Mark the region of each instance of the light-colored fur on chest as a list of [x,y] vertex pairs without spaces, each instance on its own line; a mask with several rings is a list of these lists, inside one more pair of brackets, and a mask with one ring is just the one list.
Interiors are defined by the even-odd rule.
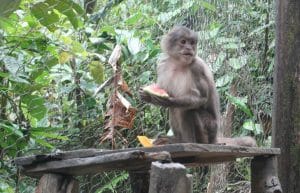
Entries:
[[158,80],[157,82],[160,87],[164,89],[172,96],[181,96],[190,92],[192,90],[191,89],[195,88],[195,84],[192,73],[189,67],[183,67],[179,65],[176,64],[176,61],[171,61],[167,59],[166,59],[162,61],[161,62],[158,67]]

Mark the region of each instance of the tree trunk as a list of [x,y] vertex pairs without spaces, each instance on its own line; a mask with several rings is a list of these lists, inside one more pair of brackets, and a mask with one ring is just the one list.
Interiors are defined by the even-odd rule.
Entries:
[[278,160],[279,178],[282,184],[283,192],[290,193],[300,193],[300,110],[300,10],[300,0],[277,0],[276,37],[276,61],[274,75],[274,92],[273,115],[273,119],[272,124],[273,128],[272,135],[273,142],[272,143],[273,146],[281,148],[281,154]]

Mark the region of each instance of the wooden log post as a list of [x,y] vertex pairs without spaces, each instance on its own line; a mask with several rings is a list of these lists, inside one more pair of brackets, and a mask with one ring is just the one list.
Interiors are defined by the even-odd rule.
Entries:
[[177,163],[165,163],[165,164],[157,162],[153,162],[151,166],[150,176],[150,180],[149,193],[192,193],[192,177],[191,175],[187,175],[185,166],[181,164]]
[[[149,184],[150,172],[149,172],[151,165],[151,163],[148,164],[147,163],[144,167],[137,169],[133,170],[129,170],[129,174],[132,192],[135,193],[147,193],[149,189]],[[171,156],[169,152],[163,151],[161,152],[153,153],[149,153],[146,155],[154,161],[156,160],[160,162],[168,163],[171,162]]]
[[130,179],[131,187],[133,193],[147,193],[149,188],[149,182],[150,174],[148,169],[144,169],[140,170],[135,170],[129,171],[129,175]]
[[36,188],[35,193],[79,193],[79,184],[77,180],[70,176],[65,176],[57,174],[44,174],[41,178],[37,187]]
[[282,190],[281,185],[278,178],[276,166],[277,162],[277,160],[276,156],[257,156],[256,158],[255,156],[251,163],[251,193],[282,193]]

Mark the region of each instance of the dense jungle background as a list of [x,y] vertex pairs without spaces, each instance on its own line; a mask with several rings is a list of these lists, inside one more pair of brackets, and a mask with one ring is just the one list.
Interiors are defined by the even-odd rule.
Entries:
[[[214,74],[221,101],[223,133],[228,136],[254,136],[260,146],[269,147],[271,140],[271,123],[272,81],[274,62],[274,3],[270,0],[192,0],[188,1],[178,0],[1,0],[0,13],[0,192],[32,193],[38,181],[21,175],[13,162],[14,157],[68,150],[87,148],[98,148],[113,149],[142,146],[137,139],[137,135],[144,135],[150,138],[169,132],[167,110],[142,103],[139,99],[138,88],[156,81],[156,63],[160,53],[159,40],[174,25],[184,25],[199,32],[198,55],[208,63]],[[119,85],[121,95],[131,104],[133,111],[128,124],[109,126],[110,98],[116,89],[111,80],[115,76],[112,67],[107,63],[116,43],[122,46],[120,69],[123,81]],[[81,191],[94,193],[123,192],[131,192],[127,172],[110,172],[80,177]],[[248,159],[240,159],[234,164],[230,164],[226,183],[219,192],[236,193],[249,192],[250,169]],[[188,171],[194,175],[194,192],[206,192],[210,177],[214,173],[201,168]]]

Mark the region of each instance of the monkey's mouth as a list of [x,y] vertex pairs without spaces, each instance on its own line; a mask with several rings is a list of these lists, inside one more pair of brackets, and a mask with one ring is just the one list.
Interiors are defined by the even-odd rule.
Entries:
[[189,57],[193,56],[193,53],[187,52],[186,53],[182,53],[183,56],[189,56]]

